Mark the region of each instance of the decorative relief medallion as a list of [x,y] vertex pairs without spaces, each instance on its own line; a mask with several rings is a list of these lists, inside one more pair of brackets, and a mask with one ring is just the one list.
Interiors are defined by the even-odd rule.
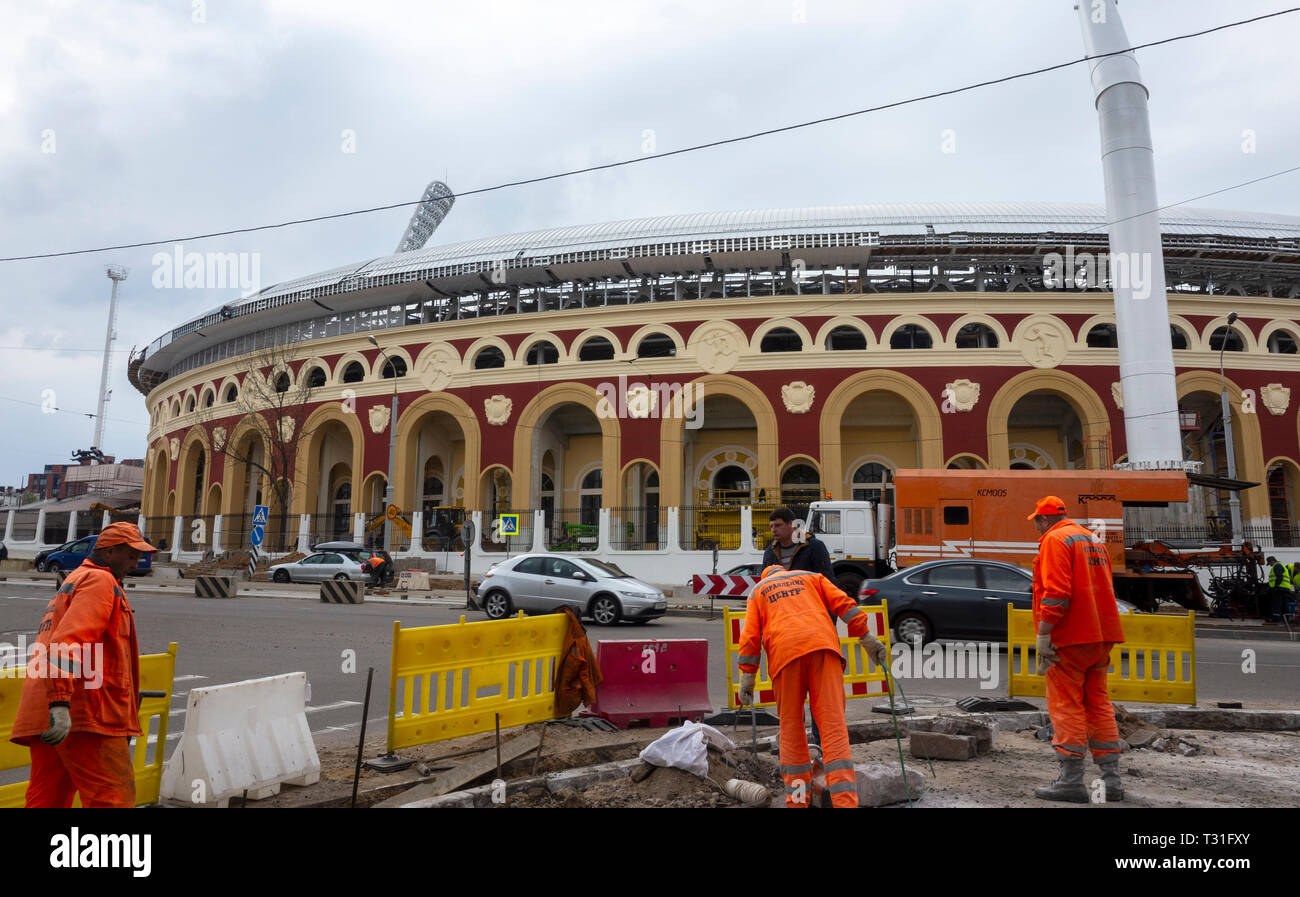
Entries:
[[969,412],[974,408],[980,398],[980,384],[966,379],[958,379],[945,385],[947,396],[956,412]]
[[651,417],[656,412],[658,401],[658,394],[647,386],[643,384],[637,384],[627,390],[625,400],[628,413],[630,417],[640,419]]
[[508,421],[512,411],[513,404],[511,399],[501,394],[496,394],[484,400],[485,413],[489,423],[498,426],[503,425]]
[[296,422],[294,418],[290,417],[282,417],[279,421],[279,434],[282,443],[286,444],[292,441],[295,432]]
[[1049,317],[1043,316],[1034,319],[1026,326],[1020,339],[1020,349],[1025,360],[1031,365],[1038,368],[1054,368],[1063,362],[1070,347],[1071,339],[1063,324]]
[[1275,416],[1283,415],[1289,406],[1290,388],[1278,383],[1271,383],[1261,388],[1261,397],[1267,409]]
[[1119,410],[1123,410],[1124,406],[1123,401],[1123,395],[1122,384],[1119,380],[1111,383],[1111,393],[1114,403]]
[[172,437],[168,444],[170,461],[174,462],[178,459],[180,442],[178,438]]
[[746,344],[743,334],[734,324],[724,321],[717,321],[702,325],[692,334],[691,343],[694,348],[697,361],[704,371],[717,374],[729,372],[737,363]]
[[803,381],[794,381],[781,387],[782,399],[787,410],[792,413],[801,414],[807,413],[812,407],[815,397],[815,387]]
[[370,407],[369,412],[369,422],[372,433],[377,434],[384,432],[391,418],[391,410],[388,405],[378,404]]
[[223,452],[226,447],[226,443],[227,431],[225,427],[218,426],[214,429],[212,434],[213,442],[213,450],[216,452]]
[[429,391],[437,392],[445,389],[450,383],[459,367],[460,359],[454,348],[446,343],[436,343],[424,352],[419,359],[417,374]]

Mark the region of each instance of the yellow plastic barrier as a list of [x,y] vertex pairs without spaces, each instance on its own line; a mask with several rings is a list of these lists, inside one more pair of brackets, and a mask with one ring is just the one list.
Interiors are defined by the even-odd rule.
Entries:
[[[1143,614],[1120,614],[1125,641],[1112,649],[1107,691],[1112,699],[1150,703],[1196,704],[1196,686],[1194,613],[1190,611],[1186,616]],[[1037,638],[1031,610],[1018,610],[1008,603],[1007,677],[1009,696],[1045,696],[1045,677],[1034,672],[1036,663],[1031,651]]]
[[555,718],[554,680],[568,626],[568,615],[556,613],[527,618],[522,612],[514,619],[466,623],[463,615],[458,624],[402,629],[399,621],[394,623],[390,679],[387,743],[388,751],[493,730],[497,713],[503,728]]
[[[847,698],[872,697],[889,694],[886,670],[873,664],[862,649],[856,638],[846,636],[840,638],[841,651],[848,660],[844,676]],[[739,671],[738,666],[739,646],[746,613],[726,607],[723,615],[728,708],[739,709]],[[869,632],[875,635],[890,649],[890,631],[886,603],[860,608],[869,615]],[[763,652],[755,687],[755,707],[775,706],[776,702],[772,684],[768,673],[766,652]]]
[[[140,691],[164,691],[165,697],[143,698],[139,712],[139,719],[144,737],[136,738],[132,750],[137,806],[157,803],[159,795],[174,677],[175,661],[178,645],[172,642],[166,653],[140,656]],[[0,676],[0,771],[19,769],[30,766],[29,748],[9,742],[16,715],[26,670],[20,666],[12,675]],[[23,807],[28,782],[23,781],[0,786],[0,808]],[[156,741],[151,745],[148,739],[152,722],[156,717],[158,721]],[[73,806],[80,806],[79,797]]]

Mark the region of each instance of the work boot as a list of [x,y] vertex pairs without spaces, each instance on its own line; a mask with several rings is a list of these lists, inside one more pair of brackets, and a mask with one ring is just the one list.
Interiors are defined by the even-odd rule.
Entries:
[[1119,771],[1119,760],[1116,755],[1096,762],[1101,772],[1101,779],[1105,789],[1105,798],[1107,802],[1116,802],[1124,800],[1124,793],[1123,786]]
[[1088,793],[1083,783],[1084,759],[1080,757],[1071,757],[1061,756],[1060,761],[1060,770],[1057,780],[1050,784],[1035,789],[1035,796],[1046,800],[1089,803]]

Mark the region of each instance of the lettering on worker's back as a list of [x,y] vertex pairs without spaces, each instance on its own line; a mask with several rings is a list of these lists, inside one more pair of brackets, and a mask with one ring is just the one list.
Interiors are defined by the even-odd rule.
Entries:
[[797,590],[793,589],[771,589],[763,591],[763,596],[769,604],[775,603],[781,599],[796,594]]

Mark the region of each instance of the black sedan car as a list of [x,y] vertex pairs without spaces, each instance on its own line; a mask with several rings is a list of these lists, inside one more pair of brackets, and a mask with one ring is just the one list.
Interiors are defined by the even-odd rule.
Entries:
[[[858,598],[859,604],[870,605],[886,600],[890,622],[896,639],[911,642],[919,638],[924,644],[936,638],[1006,640],[1007,602],[1019,609],[1030,609],[1032,605],[1032,576],[1029,570],[1012,564],[990,560],[946,559],[925,562],[902,570],[883,578],[864,582]],[[1117,601],[1121,613],[1134,611],[1131,604]]]

